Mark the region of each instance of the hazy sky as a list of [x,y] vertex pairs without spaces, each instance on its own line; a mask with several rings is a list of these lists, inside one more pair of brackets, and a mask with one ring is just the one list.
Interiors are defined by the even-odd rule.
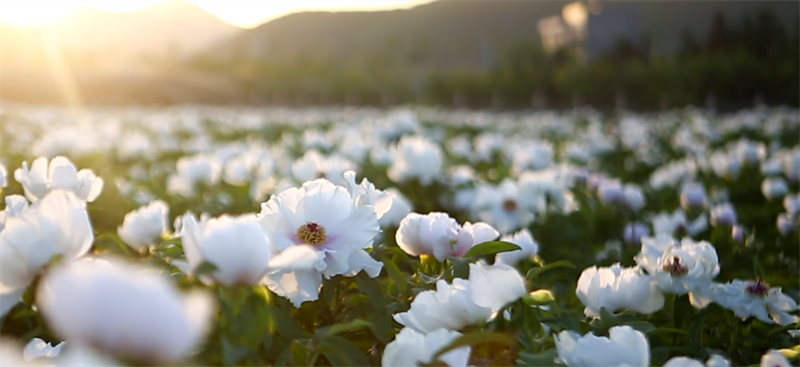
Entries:
[[[189,0],[230,24],[245,28],[251,28],[275,18],[291,13],[305,10],[346,11],[360,10],[364,11],[408,8],[433,0]],[[0,0],[0,23],[20,26],[39,25],[54,21],[63,17],[83,6],[93,6],[104,10],[116,12],[126,12],[137,11],[165,0]]]

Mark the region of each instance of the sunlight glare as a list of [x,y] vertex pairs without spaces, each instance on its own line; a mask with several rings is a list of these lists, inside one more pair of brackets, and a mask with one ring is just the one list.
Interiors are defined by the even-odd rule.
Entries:
[[22,27],[42,25],[58,20],[69,14],[82,4],[80,1],[61,0],[2,0],[0,3],[0,23]]

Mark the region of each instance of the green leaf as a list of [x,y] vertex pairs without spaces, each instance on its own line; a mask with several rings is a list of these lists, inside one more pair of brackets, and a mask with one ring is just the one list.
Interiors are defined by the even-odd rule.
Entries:
[[307,340],[295,340],[290,344],[290,349],[294,365],[299,366],[304,366],[311,365],[308,363],[309,351],[306,345],[302,342]]
[[378,279],[370,278],[363,272],[356,277],[359,290],[366,294],[369,298],[374,310],[382,312],[385,312],[386,302],[382,289],[377,280]]
[[373,324],[361,319],[357,319],[349,322],[336,324],[331,326],[318,329],[315,333],[316,338],[324,338],[328,336],[335,335],[341,333],[360,329],[373,326]]
[[218,267],[214,264],[210,262],[206,261],[204,261],[194,270],[194,274],[197,278],[198,277],[202,275],[210,274],[218,270]]
[[541,353],[535,354],[524,352],[520,352],[519,355],[518,365],[531,366],[554,366],[557,355],[557,351],[554,349],[550,349],[546,351]]
[[489,241],[474,246],[468,250],[468,252],[462,257],[477,257],[487,255],[491,255],[504,252],[516,251],[522,249],[517,245],[509,242],[501,241]]
[[454,340],[450,343],[442,348],[433,356],[432,360],[435,360],[442,355],[452,350],[465,346],[470,346],[484,343],[499,344],[503,346],[515,346],[518,342],[514,339],[505,334],[493,332],[474,332],[463,335]]
[[387,260],[383,261],[385,269],[392,280],[398,287],[402,295],[406,294],[408,286],[406,278],[394,262],[395,261]]
[[221,337],[222,341],[223,359],[225,365],[234,365],[245,356],[249,353],[249,348],[231,343],[226,337]]
[[531,269],[526,275],[526,279],[531,280],[537,277],[546,271],[557,268],[562,267],[575,268],[575,266],[570,262],[566,260],[561,260],[538,267]]
[[325,339],[321,344],[319,349],[323,355],[325,355],[333,365],[360,366],[370,366],[371,364],[365,353],[355,344],[350,340],[337,336],[332,336]]

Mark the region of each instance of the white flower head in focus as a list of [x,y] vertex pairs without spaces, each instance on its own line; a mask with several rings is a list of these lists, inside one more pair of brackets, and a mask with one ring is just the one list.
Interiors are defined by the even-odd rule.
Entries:
[[314,267],[306,270],[287,270],[269,274],[264,280],[272,291],[291,300],[297,306],[306,301],[317,299],[323,276],[329,278],[338,275],[354,276],[363,269],[371,277],[376,277],[382,269],[382,263],[373,259],[365,250],[372,247],[374,238],[380,231],[375,208],[371,205],[357,206],[353,197],[344,187],[338,186],[324,179],[307,182],[300,188],[291,188],[271,197],[269,201],[263,204],[259,220],[272,245],[278,253],[295,246],[311,246],[314,250]]
[[559,333],[555,338],[556,349],[558,354],[558,361],[570,367],[645,367],[650,366],[650,353],[648,341],[644,334],[628,326],[614,326],[609,331],[609,337],[598,337],[591,333],[582,336],[572,331],[565,330]]
[[[462,335],[457,332],[444,329],[438,329],[426,334],[421,333],[410,328],[404,328],[398,333],[393,341],[388,344],[384,350],[381,362],[381,367],[401,367],[416,366],[420,363],[430,363],[433,356],[437,351]],[[465,346],[448,352],[438,358],[451,367],[467,367],[471,347]]]
[[610,267],[604,268],[591,267],[584,270],[579,278],[577,283],[576,294],[585,307],[584,314],[589,317],[600,317],[600,308],[604,308],[610,312],[615,312],[619,310],[632,310],[644,314],[651,314],[659,310],[663,307],[665,300],[658,288],[655,280],[637,268],[623,268],[617,263]]
[[680,243],[665,235],[652,238],[646,238],[642,240],[641,252],[634,258],[638,265],[647,271],[658,283],[659,289],[665,293],[681,295],[688,293],[693,306],[701,308],[705,307],[712,301],[706,294],[712,280],[720,271],[718,256],[713,246],[705,241],[695,242],[687,238]]
[[481,243],[496,239],[500,234],[488,224],[480,222],[473,224],[467,221],[462,227],[446,213],[434,212],[426,215],[415,213],[408,214],[401,222],[396,234],[396,241],[399,247],[411,256],[429,255],[434,257],[441,263],[451,256],[459,257],[464,255],[471,247]]

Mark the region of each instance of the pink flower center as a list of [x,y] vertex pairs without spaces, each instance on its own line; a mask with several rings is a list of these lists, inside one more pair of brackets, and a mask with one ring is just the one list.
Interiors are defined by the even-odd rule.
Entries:
[[756,281],[750,284],[746,288],[747,292],[751,294],[751,295],[763,297],[766,296],[770,288],[768,283],[767,285],[760,276]]

